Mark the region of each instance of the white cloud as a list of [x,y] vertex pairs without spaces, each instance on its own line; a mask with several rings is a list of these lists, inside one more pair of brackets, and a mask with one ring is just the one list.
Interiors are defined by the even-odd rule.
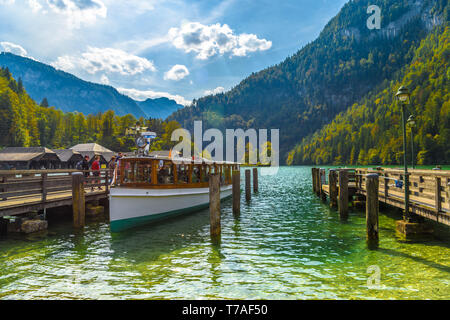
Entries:
[[0,42],[0,51],[14,53],[12,54],[19,55],[24,57],[28,57],[27,51],[21,46],[10,42]]
[[101,83],[105,85],[109,85],[110,83],[109,79],[106,75],[102,75],[101,79],[100,80]]
[[168,71],[164,74],[164,80],[169,80],[178,81],[184,78],[190,74],[186,66],[176,64],[178,65],[175,65]]
[[83,24],[91,24],[95,22],[99,18],[106,18],[107,13],[107,9],[103,2],[99,0],[45,0],[49,8],[54,12],[58,14],[64,15],[67,19],[67,24],[71,27],[75,28],[79,28]]
[[117,88],[118,91],[134,99],[139,101],[143,101],[149,98],[153,99],[157,98],[166,97],[170,99],[174,100],[179,104],[186,106],[190,105],[193,102],[187,100],[183,97],[179,95],[173,95],[166,92],[157,92],[149,90],[145,91],[143,91],[135,89]]
[[209,95],[215,95],[221,93],[223,93],[225,90],[225,88],[220,86],[218,87],[213,90],[208,90],[204,91],[204,95],[208,96]]
[[38,0],[28,0],[28,4],[31,8],[34,13],[40,11],[42,9],[42,5],[40,4]]
[[[25,0],[22,2],[30,8],[34,14],[39,12],[46,15],[51,14],[55,14],[61,16],[70,28],[80,28],[82,24],[91,24],[96,22],[97,18],[106,18],[107,14],[107,8],[104,3],[104,0]],[[0,0],[0,5],[11,5],[17,2],[14,0]],[[139,5],[140,8],[149,8],[149,5]],[[51,17],[47,17],[48,19],[52,19]]]
[[81,56],[69,56],[67,55],[59,57],[51,65],[57,68],[69,72],[79,68],[84,70],[91,74],[94,74],[98,72],[117,73],[124,75],[133,75],[141,73],[147,70],[156,71],[156,69],[153,63],[145,58],[139,57],[118,49],[110,48],[98,48],[88,47],[87,52],[82,53]]
[[259,39],[255,34],[242,34],[238,35],[234,34],[232,29],[227,24],[221,25],[219,23],[207,26],[197,22],[184,23],[180,28],[171,28],[169,31],[169,36],[174,46],[187,52],[195,52],[198,59],[205,60],[212,56],[218,54],[222,55],[229,52],[231,56],[246,56],[248,52],[262,51],[270,49],[273,43],[265,39]]

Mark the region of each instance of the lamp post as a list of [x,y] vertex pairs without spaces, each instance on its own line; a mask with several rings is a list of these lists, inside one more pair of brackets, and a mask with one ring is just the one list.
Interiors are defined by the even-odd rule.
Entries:
[[410,115],[410,116],[407,121],[409,127],[411,131],[411,145],[412,165],[412,169],[415,169],[414,162],[414,148],[413,131],[416,124],[414,115]]
[[396,95],[397,99],[401,104],[402,113],[403,135],[403,150],[404,172],[405,200],[405,204],[404,221],[410,221],[411,217],[409,211],[409,177],[406,158],[406,116],[405,112],[406,106],[410,101],[410,95],[409,91],[405,86],[401,86],[398,90]]

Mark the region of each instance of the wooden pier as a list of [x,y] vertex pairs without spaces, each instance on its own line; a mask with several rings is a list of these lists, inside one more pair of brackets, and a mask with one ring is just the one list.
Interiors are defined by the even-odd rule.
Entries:
[[[444,225],[450,226],[450,171],[446,170],[420,170],[414,169],[408,171],[409,179],[409,210],[412,215],[420,216]],[[401,169],[379,168],[374,169],[362,168],[354,169],[331,169],[337,172],[347,171],[349,179],[348,186],[344,186],[348,191],[348,197],[352,198],[354,196],[367,198],[367,187],[366,183],[368,175],[376,174],[378,177],[378,202],[402,209],[405,207],[404,178],[404,171]],[[324,169],[313,168],[312,172],[313,176],[313,190],[319,195],[323,194],[330,197],[330,189],[340,190],[339,179],[331,178],[332,183],[337,183],[331,187],[326,181],[327,176]],[[335,200],[330,198],[331,205]],[[331,196],[336,197],[332,191]]]
[[[13,216],[22,215],[34,211],[42,211],[47,209],[74,205],[74,181],[78,174],[83,182],[82,190],[84,190],[84,199],[85,203],[106,199],[109,197],[109,169],[102,169],[99,176],[90,175],[87,177],[79,173],[84,171],[76,170],[23,170],[19,171],[5,170],[0,170],[0,219],[6,216]],[[78,208],[77,204],[75,204],[74,208]],[[82,213],[84,218],[84,209]]]

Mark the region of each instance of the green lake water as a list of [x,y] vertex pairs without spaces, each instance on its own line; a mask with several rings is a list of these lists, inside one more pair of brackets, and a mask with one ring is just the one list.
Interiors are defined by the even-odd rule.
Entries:
[[[415,243],[399,242],[395,234],[395,220],[402,217],[397,211],[380,212],[380,242],[378,250],[368,250],[365,238],[365,212],[351,209],[348,222],[341,222],[337,212],[319,200],[312,192],[310,167],[282,167],[275,176],[259,176],[259,192],[248,205],[242,200],[240,219],[233,218],[230,199],[222,203],[222,237],[220,245],[212,245],[209,234],[209,211],[205,210],[172,220],[111,235],[108,222],[89,222],[84,230],[75,232],[70,220],[50,222],[48,234],[28,236],[10,234],[0,239],[0,299],[450,299],[450,244],[446,237]],[[380,284],[368,287],[370,265],[380,270]]]

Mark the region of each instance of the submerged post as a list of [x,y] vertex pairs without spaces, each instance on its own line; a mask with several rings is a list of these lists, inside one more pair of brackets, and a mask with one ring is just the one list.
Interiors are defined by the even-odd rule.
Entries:
[[337,206],[338,191],[337,184],[337,174],[335,169],[330,169],[329,172],[329,191],[330,203],[330,207],[336,208]]
[[6,235],[7,234],[7,230],[8,220],[7,220],[2,217],[0,217],[0,236]]
[[210,234],[213,241],[220,239],[221,231],[221,219],[220,196],[220,175],[216,173],[209,176],[209,192],[210,206],[209,204],[210,210]]
[[379,186],[378,174],[367,174],[366,177],[366,218],[367,236],[367,240],[369,243],[376,244],[379,238],[379,224],[378,220],[379,210],[378,194]]
[[250,187],[251,179],[250,173],[251,174],[250,170],[245,170],[245,186],[246,200],[248,203],[251,199],[251,191]]
[[240,186],[240,171],[233,171],[232,174],[232,188],[233,208],[233,214],[237,217],[240,213],[240,191],[241,193]]
[[348,217],[348,172],[345,170],[339,170],[338,177],[339,188],[338,197],[338,208],[339,214],[341,219],[346,220]]
[[253,192],[256,193],[258,192],[258,172],[257,168],[253,168]]
[[75,228],[79,228],[85,226],[85,203],[84,180],[84,175],[80,172],[76,172],[72,174],[72,197],[73,219],[73,224]]

